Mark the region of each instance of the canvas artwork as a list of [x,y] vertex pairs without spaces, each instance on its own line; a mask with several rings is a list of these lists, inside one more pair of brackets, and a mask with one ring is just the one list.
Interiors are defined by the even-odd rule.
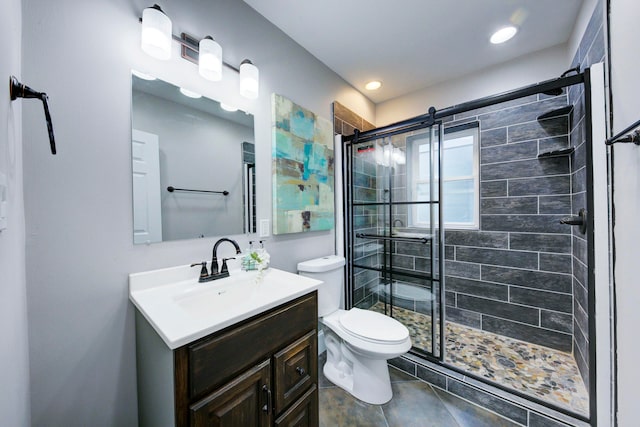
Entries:
[[293,233],[332,229],[334,225],[334,164],[333,131],[331,122],[279,95],[273,93],[273,150],[272,154],[273,214],[273,234]]

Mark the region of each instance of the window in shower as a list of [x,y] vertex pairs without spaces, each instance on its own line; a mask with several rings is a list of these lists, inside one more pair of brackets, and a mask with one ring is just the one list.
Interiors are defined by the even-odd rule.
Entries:
[[[443,196],[444,224],[446,228],[459,229],[477,229],[479,221],[479,130],[478,123],[474,122],[445,129],[443,141]],[[417,135],[408,139],[407,148],[408,156],[408,175],[411,183],[407,188],[410,193],[407,199],[421,201],[430,199],[430,143],[430,139],[422,135]],[[430,216],[431,211],[427,205],[414,205],[409,213],[409,227],[428,228],[431,221]],[[437,169],[433,175],[439,177]]]

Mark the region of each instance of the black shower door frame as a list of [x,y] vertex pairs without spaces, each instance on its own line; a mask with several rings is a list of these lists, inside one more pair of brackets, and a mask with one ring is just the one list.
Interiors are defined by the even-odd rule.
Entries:
[[[590,70],[587,68],[582,72],[533,84],[522,88],[497,94],[438,110],[431,106],[428,113],[392,124],[364,132],[355,131],[353,135],[343,136],[342,153],[343,159],[351,159],[354,145],[359,142],[372,140],[430,126],[447,117],[532,95],[580,84],[584,84],[585,116],[586,128],[587,188],[593,188],[592,130],[591,123],[592,113],[590,83]],[[588,283],[589,362],[589,417],[584,416],[551,404],[545,401],[498,384],[444,362],[444,321],[445,317],[444,306],[444,287],[441,297],[442,312],[440,322],[440,345],[441,351],[439,357],[418,352],[417,355],[464,375],[545,407],[594,425],[597,418],[596,372],[595,299],[594,249],[593,234],[593,216],[588,214],[587,221]],[[353,257],[353,220],[350,209],[352,198],[353,168],[349,161],[343,161],[344,189],[343,200],[345,210],[344,233],[345,237],[344,250],[348,257],[345,272],[345,305],[348,310],[353,306],[352,290],[354,269],[351,261]],[[587,212],[593,212],[594,205],[593,192],[587,190]],[[444,285],[444,266],[441,264],[440,274]],[[443,242],[440,251],[445,251]],[[443,255],[440,262],[444,263]],[[444,233],[441,234],[444,243]],[[411,353],[416,353],[412,348]]]
[[[443,213],[442,193],[443,185],[441,177],[443,124],[441,120],[429,120],[417,122],[411,125],[379,132],[367,132],[367,136],[360,137],[357,131],[348,143],[343,144],[343,165],[345,209],[345,252],[347,256],[346,281],[347,287],[351,288],[355,278],[355,268],[375,271],[381,274],[384,282],[390,284],[389,305],[389,315],[393,318],[393,276],[408,277],[428,282],[432,295],[436,289],[437,301],[431,299],[431,347],[430,351],[413,346],[412,351],[422,356],[443,361],[445,356],[444,333],[437,334],[437,330],[444,331],[445,313],[444,256],[444,229],[440,223]],[[377,200],[373,202],[354,202],[353,189],[355,168],[354,163],[354,150],[382,139],[397,135],[428,129],[430,134],[430,200],[424,201],[411,200],[407,201],[394,201],[392,195],[394,186],[393,181],[393,173],[389,173],[389,197],[385,200]],[[392,227],[393,207],[402,205],[430,205],[430,238],[422,237],[407,237],[393,236],[391,232]],[[387,260],[387,249],[396,242],[421,243],[429,247],[431,264],[430,273],[403,271],[394,270],[392,256]],[[355,207],[383,207],[389,225],[382,234],[357,233],[353,227]],[[355,239],[369,239],[383,242],[385,256],[381,267],[354,264]],[[353,305],[351,292],[345,292],[345,303],[350,309]],[[435,227],[436,208],[439,226]],[[438,177],[434,176],[434,170],[438,170]],[[434,201],[434,194],[438,195]]]

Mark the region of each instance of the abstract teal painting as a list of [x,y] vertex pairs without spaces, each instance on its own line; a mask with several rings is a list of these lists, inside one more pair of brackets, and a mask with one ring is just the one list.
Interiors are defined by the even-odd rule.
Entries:
[[272,94],[273,111],[272,183],[273,187],[273,234],[293,233],[332,229],[334,225],[334,164],[333,131],[331,122],[296,104],[281,95]]

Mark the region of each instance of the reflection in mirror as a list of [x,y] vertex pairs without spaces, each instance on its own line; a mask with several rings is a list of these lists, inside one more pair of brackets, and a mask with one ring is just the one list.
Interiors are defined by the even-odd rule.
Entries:
[[255,232],[255,165],[253,116],[217,102],[158,79],[148,80],[148,76],[133,72],[132,81],[132,151],[134,243],[145,243]]

